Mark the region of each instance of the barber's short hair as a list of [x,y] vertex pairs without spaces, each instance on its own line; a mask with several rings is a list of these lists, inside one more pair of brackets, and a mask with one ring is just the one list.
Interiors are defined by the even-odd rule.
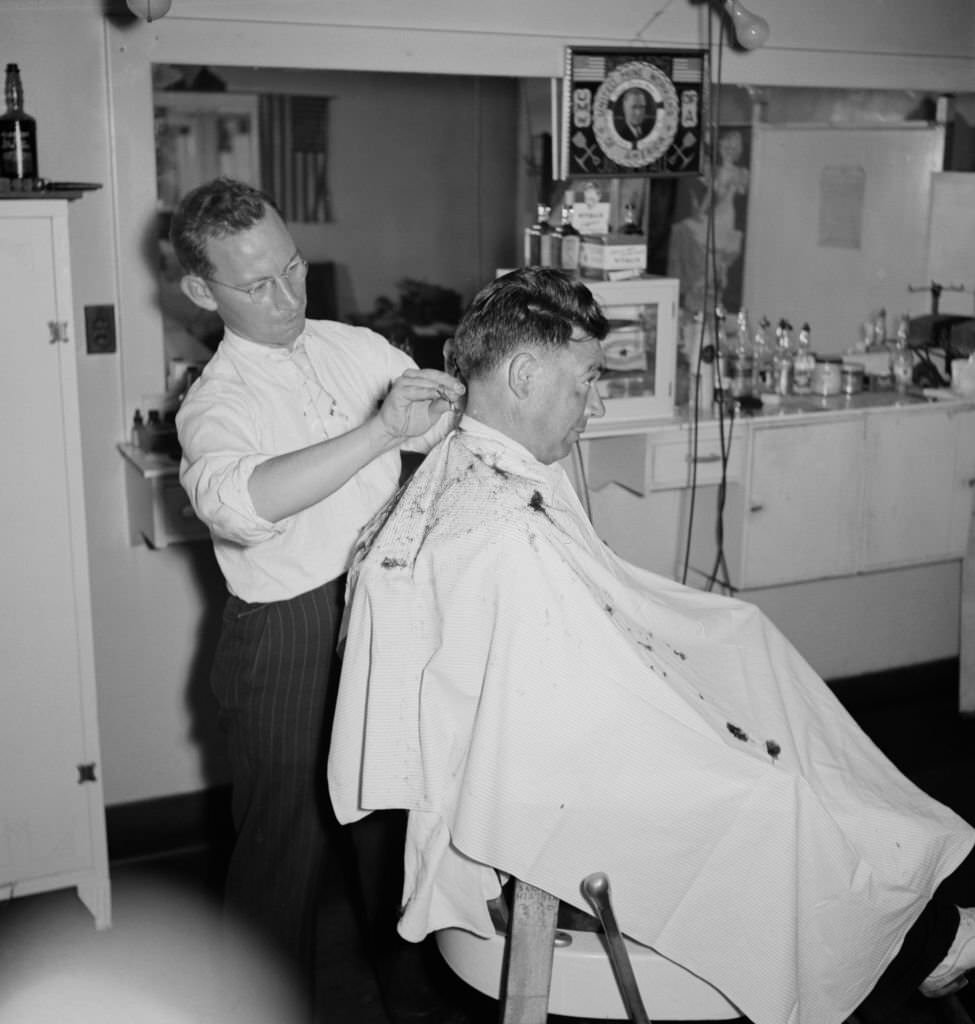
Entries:
[[609,324],[592,293],[586,286],[565,271],[549,268],[527,267],[512,271],[494,280],[478,293],[458,324],[451,347],[452,356],[458,375],[466,381],[483,377],[498,367],[508,355],[525,345],[554,349],[568,346],[577,327],[592,339],[601,340],[608,334]]
[[213,274],[214,269],[207,255],[206,246],[210,239],[235,234],[251,228],[265,216],[268,207],[279,211],[273,199],[263,191],[244,182],[227,177],[219,177],[195,187],[182,197],[173,214],[170,229],[170,239],[176,256],[184,272],[206,278]]

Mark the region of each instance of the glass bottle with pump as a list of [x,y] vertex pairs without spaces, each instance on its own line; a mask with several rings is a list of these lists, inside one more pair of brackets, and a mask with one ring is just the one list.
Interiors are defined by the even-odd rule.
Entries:
[[914,359],[913,354],[908,344],[909,332],[909,318],[906,314],[900,318],[897,330],[895,344],[890,356],[890,368],[895,388],[899,392],[905,392],[913,382],[913,373]]
[[774,391],[778,396],[786,396],[792,393],[793,387],[794,360],[792,340],[792,326],[787,320],[781,319],[777,329],[777,345],[773,358],[773,369]]
[[552,234],[552,265],[573,273],[579,270],[581,243],[581,235],[572,223],[573,205],[573,196],[571,192],[566,192],[563,199],[561,222]]
[[38,173],[35,119],[24,111],[24,95],[18,64],[11,63],[6,65],[5,88],[6,111],[0,118],[0,176],[16,180],[27,181],[37,178]]
[[799,333],[797,346],[793,359],[793,389],[796,394],[804,395],[812,393],[812,379],[816,363],[815,355],[811,348],[811,329],[809,323],[804,323]]
[[752,341],[754,364],[755,390],[760,394],[767,394],[773,391],[773,370],[772,365],[773,351],[769,336],[769,331],[771,324],[767,317],[762,317],[755,328]]
[[729,389],[732,397],[737,398],[753,395],[755,375],[753,344],[748,332],[747,314],[744,310],[738,313],[735,342],[727,358],[727,370],[729,381]]
[[551,227],[549,223],[550,207],[540,202],[537,206],[536,221],[525,230],[524,243],[524,266],[551,266]]

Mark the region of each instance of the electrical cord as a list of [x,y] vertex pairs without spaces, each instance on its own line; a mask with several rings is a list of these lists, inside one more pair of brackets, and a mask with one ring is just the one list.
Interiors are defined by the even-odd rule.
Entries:
[[[700,388],[702,363],[709,354],[715,365],[715,390],[714,401],[718,411],[721,476],[718,486],[715,530],[716,554],[712,570],[705,578],[704,587],[710,592],[719,583],[725,592],[733,594],[738,591],[731,582],[724,544],[724,516],[727,493],[727,473],[734,423],[734,407],[728,405],[719,368],[719,347],[723,334],[724,314],[710,298],[715,294],[718,277],[715,238],[715,219],[714,184],[717,171],[718,133],[720,122],[720,94],[723,72],[723,54],[725,43],[724,21],[719,21],[717,47],[714,42],[713,19],[708,16],[707,53],[717,52],[713,103],[706,104],[710,112],[706,128],[708,139],[707,167],[709,195],[706,223],[702,315],[694,368],[694,392],[691,413],[691,461],[690,498],[681,582],[686,585],[689,569],[696,507],[700,422]],[[581,483],[580,492],[588,519],[593,522],[589,488],[579,441],[573,445],[573,460]],[[714,305],[713,350],[706,355],[708,309]]]
[[723,418],[719,419],[721,440],[722,471],[718,491],[716,525],[716,536],[717,548],[714,566],[707,580],[706,589],[710,591],[718,580],[718,570],[723,570],[722,587],[727,593],[734,594],[738,590],[731,584],[724,546],[724,511],[727,492],[727,465],[730,454],[734,421],[734,410],[732,406],[729,415],[727,445],[724,441]]
[[[714,214],[715,210],[714,187],[717,170],[718,134],[720,122],[720,104],[725,38],[724,24],[720,21],[716,49],[713,32],[713,19],[708,17],[708,53],[716,52],[713,103],[708,104],[709,114],[707,132],[709,142],[707,168],[709,193],[705,237],[705,250],[702,313],[694,372],[694,399],[691,412],[691,457],[690,502],[681,582],[686,583],[690,565],[696,504],[700,422],[700,394],[701,366],[706,357],[707,324],[712,294],[716,295],[718,277]],[[712,570],[705,578],[704,588],[709,591],[719,584],[728,594],[737,592],[731,581],[725,550],[724,517],[727,492],[727,470],[731,447],[734,419],[734,407],[727,404],[721,375],[719,371],[719,347],[723,339],[724,311],[714,302],[713,357],[715,368],[715,402],[718,411],[721,475],[718,486],[715,530],[716,554]],[[727,416],[727,435],[725,429]]]

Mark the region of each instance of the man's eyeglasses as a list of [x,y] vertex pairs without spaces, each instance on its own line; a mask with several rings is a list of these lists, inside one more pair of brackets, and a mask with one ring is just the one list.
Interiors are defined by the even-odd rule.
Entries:
[[238,286],[211,278],[204,278],[211,283],[215,283],[247,295],[253,303],[258,304],[269,301],[273,298],[275,285],[287,281],[290,288],[296,286],[306,279],[308,268],[308,261],[300,255],[296,255],[281,274],[266,277],[246,286]]

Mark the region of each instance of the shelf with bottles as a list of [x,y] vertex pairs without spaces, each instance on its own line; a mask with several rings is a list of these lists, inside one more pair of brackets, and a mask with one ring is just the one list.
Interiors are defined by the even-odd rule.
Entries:
[[677,279],[648,275],[624,281],[586,281],[610,322],[610,331],[603,343],[606,368],[597,386],[606,406],[604,422],[670,418],[674,415],[677,362],[677,304],[679,285]]

